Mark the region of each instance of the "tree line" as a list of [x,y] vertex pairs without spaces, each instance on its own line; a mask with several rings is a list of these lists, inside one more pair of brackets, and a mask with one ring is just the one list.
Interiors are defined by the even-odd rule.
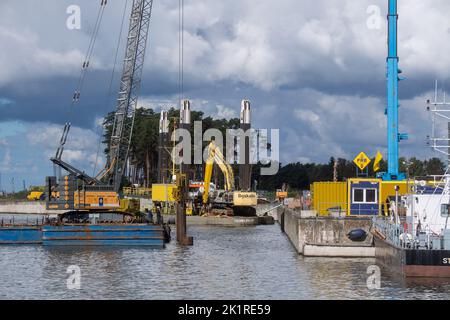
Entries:
[[[332,157],[327,164],[305,163],[291,163],[284,165],[280,165],[280,170],[275,176],[259,176],[259,169],[257,165],[253,171],[253,179],[257,181],[258,188],[265,190],[273,190],[281,188],[285,182],[290,188],[300,190],[308,190],[313,182],[333,181],[335,170],[335,163],[337,162],[336,170],[337,176],[337,181],[342,181],[359,176],[356,165],[352,161],[340,158],[336,160]],[[444,175],[446,166],[440,158],[432,158],[428,160],[421,160],[414,157],[407,159],[403,157],[399,159],[400,171],[405,173],[407,177],[421,179],[435,175]],[[374,158],[368,168],[367,177],[377,177],[373,169]],[[380,163],[380,168],[379,172],[387,172],[387,161],[383,160]]]

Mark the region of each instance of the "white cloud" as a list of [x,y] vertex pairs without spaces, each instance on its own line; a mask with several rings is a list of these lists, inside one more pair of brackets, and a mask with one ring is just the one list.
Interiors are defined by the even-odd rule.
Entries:
[[[63,155],[63,160],[64,160],[78,167],[82,170],[89,170],[95,165],[97,152],[101,138],[94,130],[89,130],[76,127],[72,127],[70,130]],[[44,157],[48,159],[49,157],[54,156],[59,145],[60,138],[62,134],[62,127],[57,125],[49,124],[32,124],[29,129],[26,135],[29,144],[42,150]],[[103,149],[101,145],[98,159],[97,168],[99,168],[104,164]]]
[[66,151],[65,149],[64,156],[65,160],[70,163],[78,162],[85,159],[85,154],[80,150],[73,150],[67,149]]
[[223,119],[228,119],[233,118],[237,116],[237,111],[231,108],[226,107],[222,105],[218,105],[216,106],[217,110],[215,117],[220,119],[225,118]]
[[301,28],[298,33],[299,41],[300,39],[301,44],[308,47],[317,53],[322,55],[326,55],[330,54],[333,46],[333,40],[330,34],[326,28],[326,25],[322,24],[318,19],[312,19],[314,20],[307,21]]
[[82,53],[78,50],[64,50],[60,52],[40,47],[39,38],[35,33],[20,33],[13,29],[4,27],[0,25],[0,43],[7,43],[9,48],[12,48],[9,53],[0,55],[0,67],[2,71],[0,75],[0,86],[18,81],[35,78],[47,78],[57,75],[71,75],[80,68],[80,64],[83,60]]
[[295,109],[295,114],[298,119],[301,120],[312,123],[315,122],[317,123],[320,119],[320,118],[315,112],[308,110],[297,109],[296,111]]

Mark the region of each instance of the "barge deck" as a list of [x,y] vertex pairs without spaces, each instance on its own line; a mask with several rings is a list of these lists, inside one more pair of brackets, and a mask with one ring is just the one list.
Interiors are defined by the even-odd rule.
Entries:
[[75,225],[45,225],[29,226],[25,225],[19,226],[4,226],[0,227],[0,245],[32,245],[55,246],[148,246],[158,248],[163,248],[166,242],[170,241],[170,229],[164,225],[136,224],[107,224],[91,225],[87,224]]

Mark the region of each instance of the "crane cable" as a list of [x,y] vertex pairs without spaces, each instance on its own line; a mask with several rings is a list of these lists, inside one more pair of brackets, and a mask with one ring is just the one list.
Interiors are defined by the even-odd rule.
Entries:
[[72,107],[79,102],[81,93],[85,79],[87,71],[88,70],[94,49],[98,34],[102,21],[105,8],[107,4],[107,0],[101,0],[101,4],[98,12],[96,21],[93,32],[85,58],[83,62],[82,67],[78,81],[77,87],[74,93],[72,101]]
[[[107,95],[105,99],[105,105],[108,106],[110,98],[112,94],[112,89],[115,76],[118,58],[119,51],[123,34],[124,24],[126,17],[126,13],[128,5],[129,0],[125,0],[125,4],[124,6],[121,24],[116,48],[114,62],[108,89]],[[102,138],[100,130],[101,126],[97,126],[98,143],[95,162],[93,170],[93,176],[97,175],[96,174],[102,141]]]
[[[71,125],[71,121],[73,114],[73,107],[79,102],[80,98],[81,91],[89,64],[90,59],[93,53],[94,48],[99,29],[100,29],[104,11],[107,4],[107,0],[101,0],[99,11],[98,10],[95,26],[90,41],[89,45],[82,67],[78,81],[77,87],[73,95],[71,104],[68,111],[68,120],[66,123],[61,137],[59,146],[57,150],[56,157],[60,159],[62,156],[64,148],[70,129]],[[56,167],[54,164],[54,174],[56,177]]]
[[[70,106],[68,112],[68,120],[65,125],[56,156],[56,157],[61,159],[64,148],[70,129],[71,125],[71,121],[73,114],[73,107],[79,102],[80,98],[81,91],[89,64],[90,59],[93,53],[94,48],[96,40],[101,24],[103,16],[104,11],[107,4],[107,0],[101,0],[100,8],[97,14],[97,17],[95,25],[90,41],[88,49],[83,62],[82,67],[75,92],[74,92]],[[56,167],[54,166],[55,176],[56,174]]]

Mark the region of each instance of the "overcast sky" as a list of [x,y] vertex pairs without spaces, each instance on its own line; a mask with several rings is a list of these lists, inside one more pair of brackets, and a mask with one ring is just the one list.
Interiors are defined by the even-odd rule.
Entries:
[[[192,100],[192,108],[216,117],[238,117],[241,99],[252,100],[254,128],[280,129],[280,155],[282,162],[327,162],[331,156],[351,159],[363,150],[373,157],[378,149],[386,154],[385,81],[387,0],[279,0],[275,1],[261,0],[185,0],[185,96]],[[21,189],[23,179],[29,185],[43,184],[45,176],[54,174],[49,158],[56,150],[64,123],[70,119],[75,127],[71,132],[64,158],[91,174],[95,161],[99,134],[98,121],[109,111],[113,110],[118,83],[116,75],[113,89],[114,97],[107,99],[108,88],[125,0],[109,0],[106,9],[80,103],[73,112],[69,112],[70,102],[90,39],[100,1],[84,0],[0,0],[0,168],[3,189],[11,189],[11,177],[15,179],[15,190]],[[425,146],[425,140],[431,129],[431,121],[425,110],[425,101],[433,96],[434,82],[437,78],[444,89],[449,87],[450,55],[450,2],[446,0],[399,0],[399,44],[400,66],[407,80],[400,83],[401,108],[400,113],[401,131],[409,133],[410,141],[401,144],[400,155],[427,158],[437,155]],[[140,105],[159,109],[178,105],[178,0],[155,0],[144,73]],[[81,29],[69,30],[66,25],[69,5],[78,5],[81,10]],[[123,59],[123,46],[118,57]],[[377,20],[377,7],[381,15]]]

